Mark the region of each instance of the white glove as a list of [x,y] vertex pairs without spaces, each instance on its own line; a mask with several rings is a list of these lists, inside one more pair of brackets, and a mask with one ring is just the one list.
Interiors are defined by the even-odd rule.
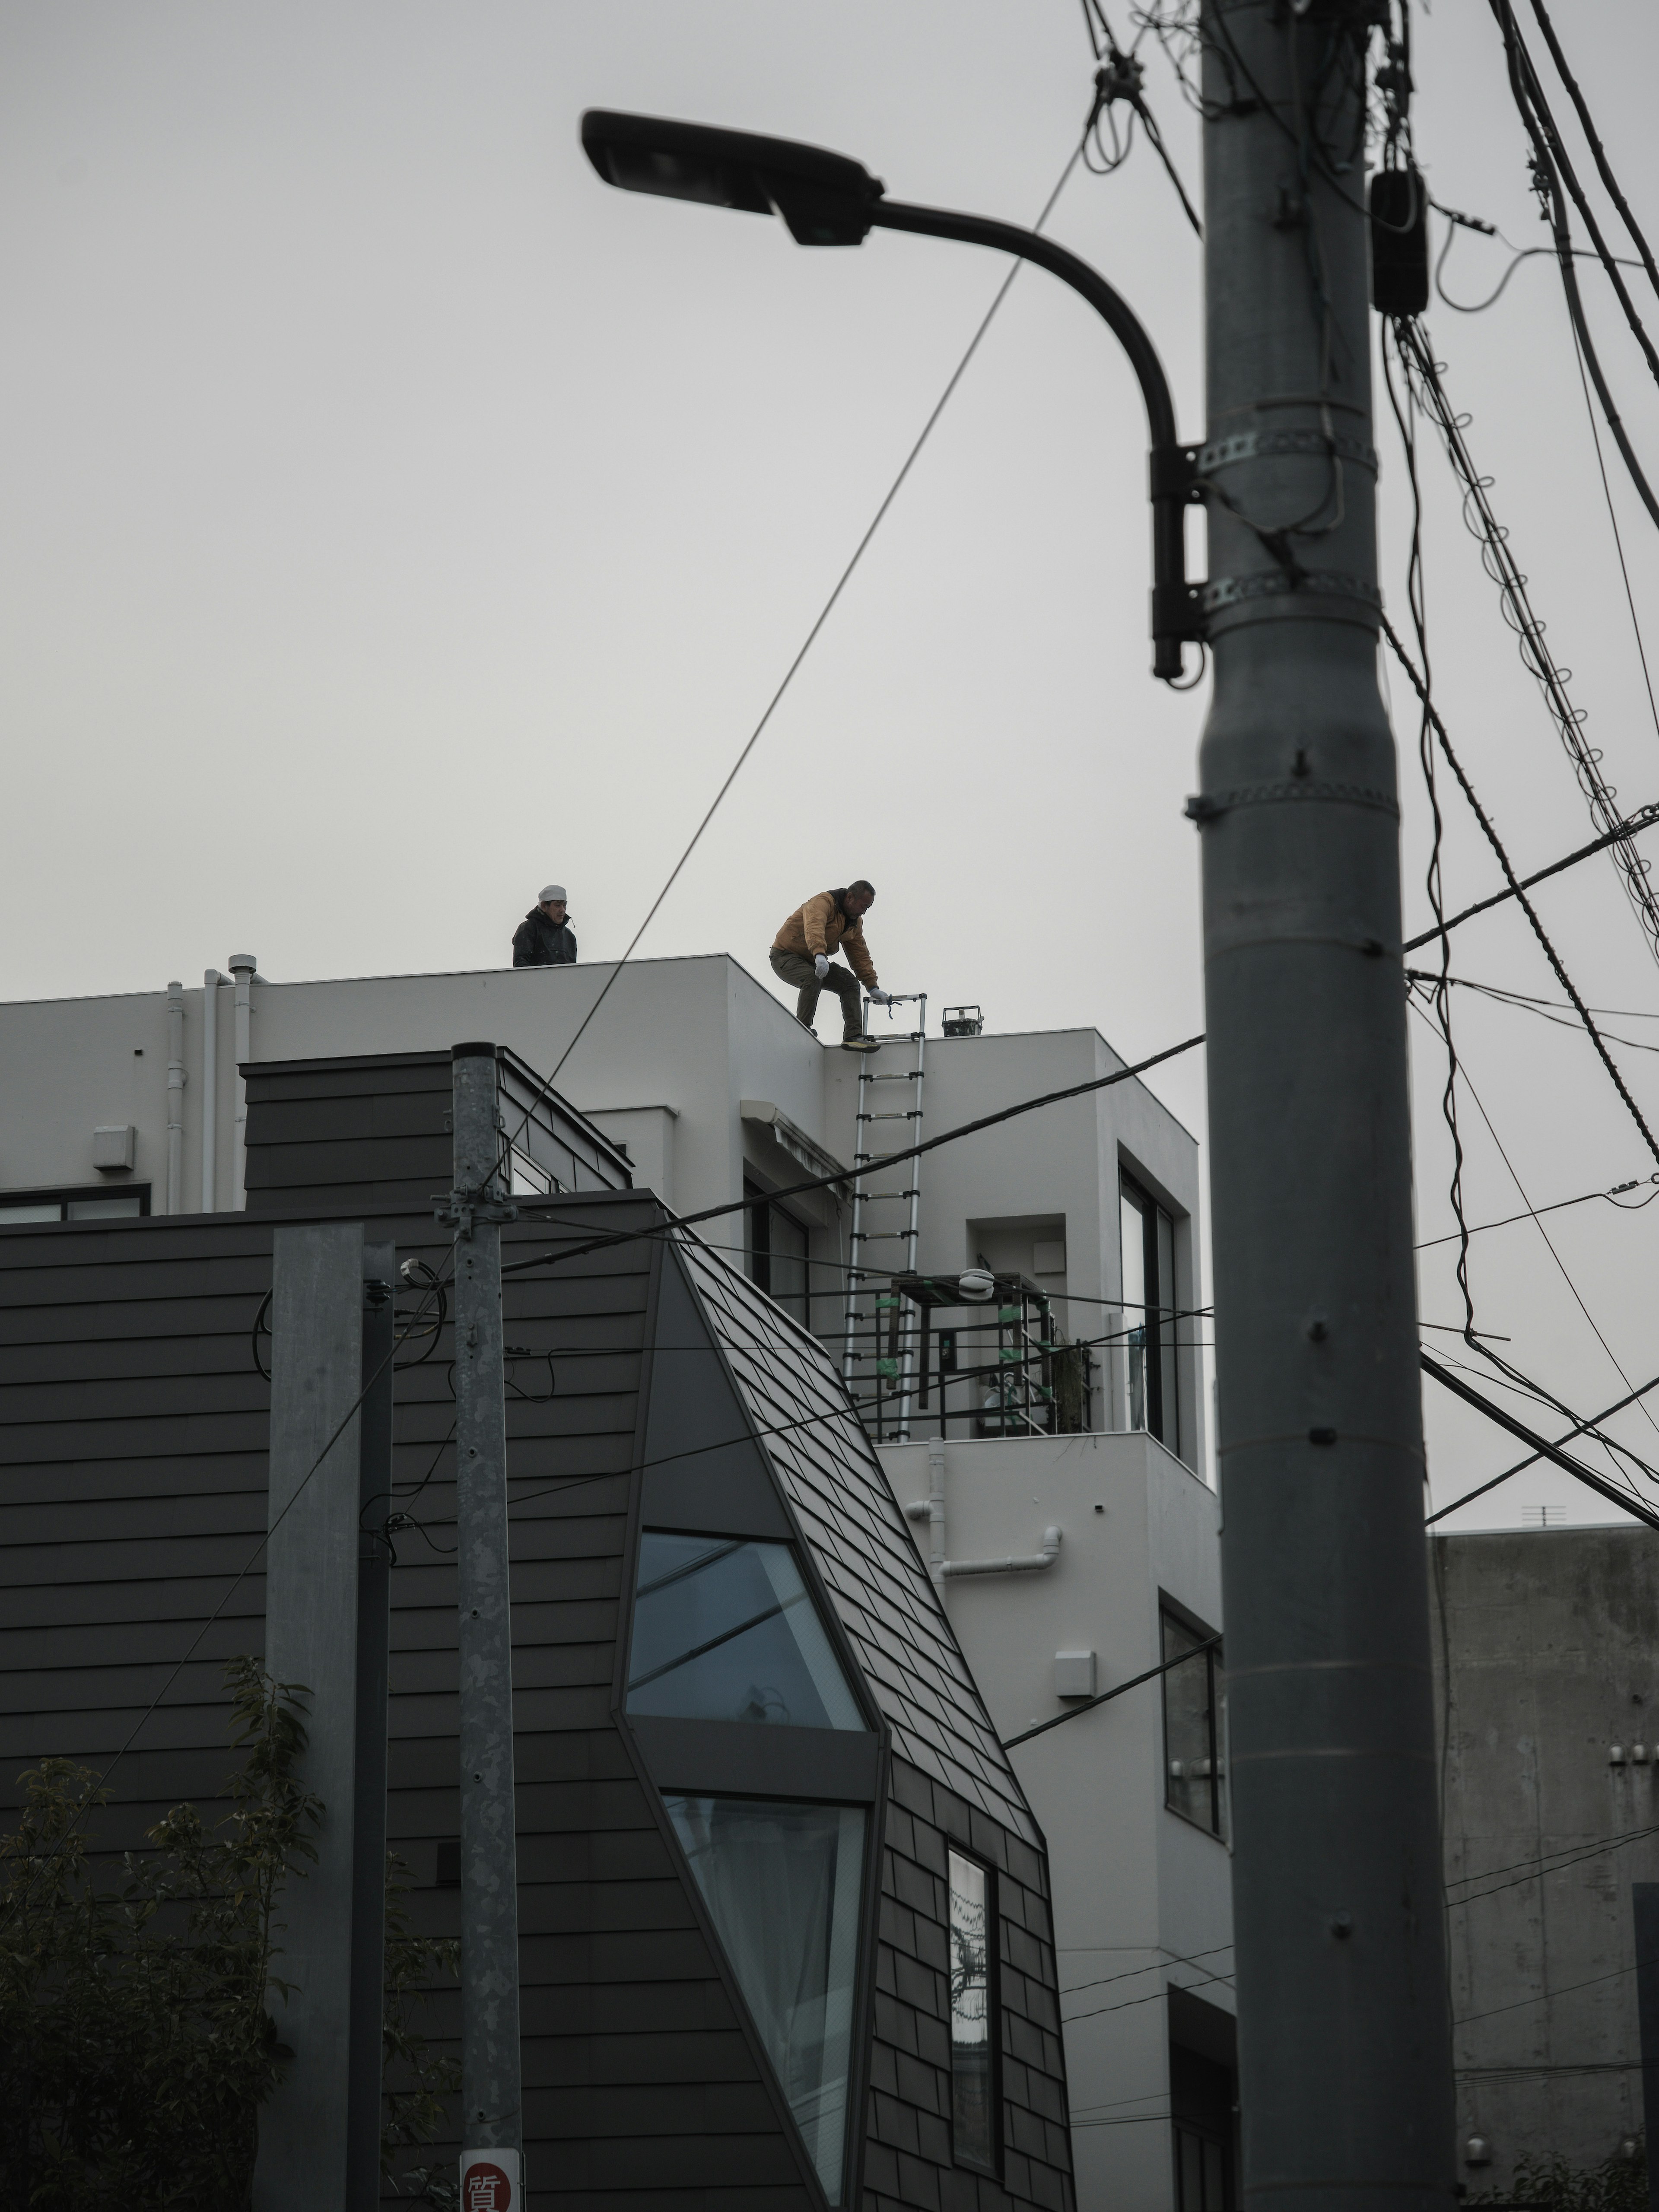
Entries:
[[827,975],[830,963],[825,955],[821,954],[815,957],[814,966],[816,975],[821,982]]
[[890,1006],[893,1003],[891,994],[874,987],[867,994],[872,1004],[880,1006]]

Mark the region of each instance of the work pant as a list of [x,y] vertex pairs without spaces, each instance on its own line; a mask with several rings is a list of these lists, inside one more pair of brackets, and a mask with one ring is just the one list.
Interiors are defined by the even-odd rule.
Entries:
[[832,963],[822,981],[817,978],[812,957],[773,948],[769,957],[774,973],[781,980],[798,988],[797,1017],[804,1025],[811,1028],[821,991],[829,989],[841,1000],[844,1038],[855,1038],[864,1034],[860,981],[848,968]]

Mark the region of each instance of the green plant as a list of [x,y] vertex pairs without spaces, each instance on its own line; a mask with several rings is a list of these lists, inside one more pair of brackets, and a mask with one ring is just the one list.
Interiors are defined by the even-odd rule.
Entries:
[[[125,1856],[116,1887],[100,1885],[88,1860],[82,1820],[108,1798],[96,1775],[63,1759],[47,1759],[23,1777],[25,1803],[15,1830],[0,1839],[0,2203],[15,2212],[243,2212],[250,2199],[259,2110],[281,2080],[287,2057],[270,2008],[289,1989],[279,1975],[282,1889],[317,1856],[312,1833],[322,1808],[296,1772],[306,1741],[299,1686],[276,1683],[252,1657],[229,1662],[233,1744],[243,1757],[227,1783],[230,1812],[210,1830],[191,1805],[176,1807],[147,1832],[151,1852]],[[454,1948],[410,1933],[396,1865],[389,1871],[386,2052],[404,2079],[390,2097],[382,2158],[434,2130],[453,2069],[431,2052],[411,2024],[418,1988],[437,1968],[454,1968]]]
[[1511,2185],[1507,2190],[1485,2192],[1465,2200],[1471,2205],[1528,2205],[1543,2208],[1543,2212],[1646,2212],[1649,2201],[1645,2154],[1640,2151],[1635,2159],[1615,2156],[1593,2167],[1574,2167],[1563,2159],[1522,2159],[1516,2166]]

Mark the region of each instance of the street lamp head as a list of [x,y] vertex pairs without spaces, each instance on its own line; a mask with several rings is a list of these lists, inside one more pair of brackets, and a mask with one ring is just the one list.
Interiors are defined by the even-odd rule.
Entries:
[[884,185],[854,160],[819,149],[761,136],[665,119],[592,110],[581,118],[581,144],[602,179],[618,188],[782,217],[796,243],[816,246],[857,245],[867,235]]

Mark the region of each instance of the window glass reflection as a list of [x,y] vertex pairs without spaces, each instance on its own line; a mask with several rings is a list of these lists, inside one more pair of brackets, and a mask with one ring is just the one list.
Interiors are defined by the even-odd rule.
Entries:
[[951,1850],[949,1853],[950,1975],[954,2148],[957,2156],[991,2169],[995,2154],[993,2020],[990,1979],[990,1880],[985,1868]]
[[1163,1675],[1166,1765],[1166,1802],[1169,1807],[1218,1837],[1224,1833],[1224,1796],[1219,1720],[1219,1648],[1212,1644],[1202,1650],[1206,1637],[1167,1611],[1162,1614],[1163,1658],[1169,1668]]
[[788,1545],[647,1531],[641,1537],[627,1701],[629,1711],[655,1715],[861,1730],[866,1725]]
[[830,2204],[842,2203],[848,2115],[847,2102],[866,1817],[860,1808],[666,1794],[664,1802]]

